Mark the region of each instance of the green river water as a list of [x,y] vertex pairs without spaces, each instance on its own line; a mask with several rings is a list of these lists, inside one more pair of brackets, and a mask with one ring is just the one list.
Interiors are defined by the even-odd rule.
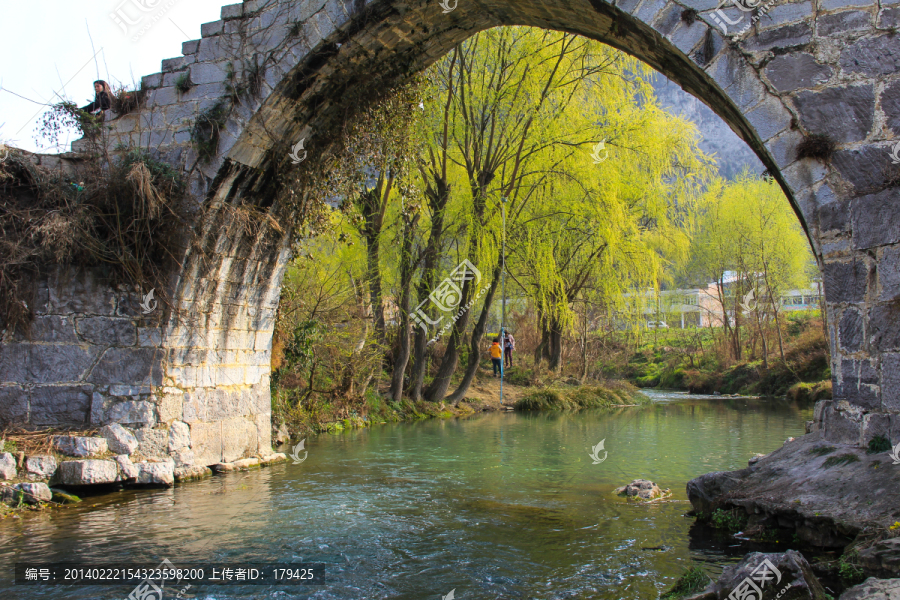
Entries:
[[[293,599],[441,599],[454,590],[454,599],[656,599],[693,560],[712,576],[753,548],[692,528],[685,488],[686,481],[709,471],[742,469],[752,455],[778,449],[788,437],[801,435],[813,407],[786,401],[693,396],[680,393],[652,392],[653,406],[556,414],[483,414],[466,418],[381,426],[306,439],[307,460],[216,477],[163,490],[126,490],[89,498],[75,508],[20,515],[0,522],[0,597],[4,599],[126,599],[133,586],[13,586],[13,564],[26,562],[171,563],[326,563],[325,586],[194,586],[179,597],[217,600],[252,598]],[[637,478],[647,478],[673,491],[672,502],[644,505],[617,498],[612,490]],[[588,454],[603,439],[607,459],[597,465]],[[168,586],[163,599],[178,598],[178,586]]]

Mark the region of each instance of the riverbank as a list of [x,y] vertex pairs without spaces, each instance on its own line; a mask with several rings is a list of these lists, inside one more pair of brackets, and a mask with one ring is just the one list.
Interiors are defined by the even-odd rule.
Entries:
[[767,361],[761,358],[758,345],[744,347],[741,361],[729,359],[722,346],[721,332],[712,329],[672,330],[659,332],[628,358],[621,370],[622,377],[639,387],[683,390],[701,394],[730,394],[815,400],[832,398],[831,375],[827,344],[821,319],[817,312],[788,314],[784,331],[784,361],[776,350],[770,354]]
[[388,400],[388,385],[377,386],[362,398],[334,398],[313,394],[299,401],[289,401],[298,397],[289,390],[273,388],[273,415],[274,439],[280,442],[314,433],[333,433],[381,424],[407,422],[431,418],[457,418],[485,412],[514,411],[549,411],[643,405],[652,402],[638,388],[625,381],[585,382],[569,377],[536,382],[527,369],[515,367],[510,369],[504,378],[501,398],[501,381],[482,365],[476,373],[475,378],[464,399],[456,404]]

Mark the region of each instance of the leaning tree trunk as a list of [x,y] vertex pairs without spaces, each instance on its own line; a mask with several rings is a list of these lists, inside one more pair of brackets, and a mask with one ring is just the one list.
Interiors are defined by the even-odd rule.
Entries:
[[493,280],[485,298],[484,306],[471,334],[470,349],[467,366],[462,381],[456,390],[446,400],[454,404],[462,400],[470,387],[478,368],[480,353],[480,348],[493,300],[500,278],[503,263],[498,263],[493,274]]
[[412,278],[415,266],[412,257],[412,245],[413,231],[418,217],[411,223],[407,220],[401,252],[401,292],[399,300],[400,323],[398,331],[400,346],[394,361],[390,393],[391,397],[396,403],[402,399],[404,377],[410,354],[410,302]]
[[[425,399],[431,402],[440,402],[446,394],[450,384],[450,380],[458,365],[459,357],[459,345],[462,341],[468,323],[469,315],[467,310],[459,318],[451,329],[451,335],[439,369],[432,383],[425,392]],[[464,283],[460,305],[465,305],[473,295],[472,280],[468,280]]]
[[367,277],[369,285],[370,295],[370,300],[372,307],[376,337],[381,344],[386,344],[385,321],[382,297],[381,279],[379,262],[380,252],[380,241],[378,233],[366,234],[367,258]]
[[557,317],[552,317],[550,321],[549,330],[549,348],[550,354],[548,367],[550,371],[557,371],[560,369],[562,360],[562,335],[561,326]]

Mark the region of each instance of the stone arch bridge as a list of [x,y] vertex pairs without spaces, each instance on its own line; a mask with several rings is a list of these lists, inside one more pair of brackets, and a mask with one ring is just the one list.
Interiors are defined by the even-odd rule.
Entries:
[[[828,440],[859,445],[881,433],[900,443],[900,182],[890,154],[900,138],[900,0],[774,0],[755,9],[709,0],[449,0],[254,0],[223,7],[220,20],[202,25],[202,39],[183,43],[183,55],[163,61],[161,72],[143,77],[147,103],[140,111],[113,119],[110,147],[143,147],[190,172],[191,194],[197,205],[195,230],[200,241],[183,249],[183,266],[171,283],[175,304],[195,317],[189,325],[178,319],[155,321],[142,316],[137,295],[109,287],[89,273],[70,278],[60,274],[40,283],[31,335],[5,341],[0,349],[0,421],[37,425],[124,424],[137,428],[144,453],[165,454],[169,430],[188,431],[193,463],[202,466],[271,451],[270,356],[276,308],[289,250],[287,242],[257,240],[209,206],[242,199],[264,209],[279,201],[281,175],[290,171],[289,148],[304,139],[308,164],[329,145],[328,135],[355,106],[410,77],[480,30],[503,25],[527,25],[582,34],[639,57],[711,107],[756,153],[783,188],[806,229],[823,272],[833,359],[835,402],[818,407],[816,427],[824,427]],[[221,133],[202,161],[190,135],[197,120],[219,108]],[[837,145],[830,161],[797,158],[797,146],[810,134],[828,135]]]

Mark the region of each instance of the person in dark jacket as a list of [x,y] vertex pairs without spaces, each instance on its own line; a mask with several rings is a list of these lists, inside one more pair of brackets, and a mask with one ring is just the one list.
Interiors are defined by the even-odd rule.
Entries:
[[111,108],[112,92],[108,83],[102,80],[94,81],[95,98],[92,103],[80,109],[91,114],[98,115],[102,112]]

